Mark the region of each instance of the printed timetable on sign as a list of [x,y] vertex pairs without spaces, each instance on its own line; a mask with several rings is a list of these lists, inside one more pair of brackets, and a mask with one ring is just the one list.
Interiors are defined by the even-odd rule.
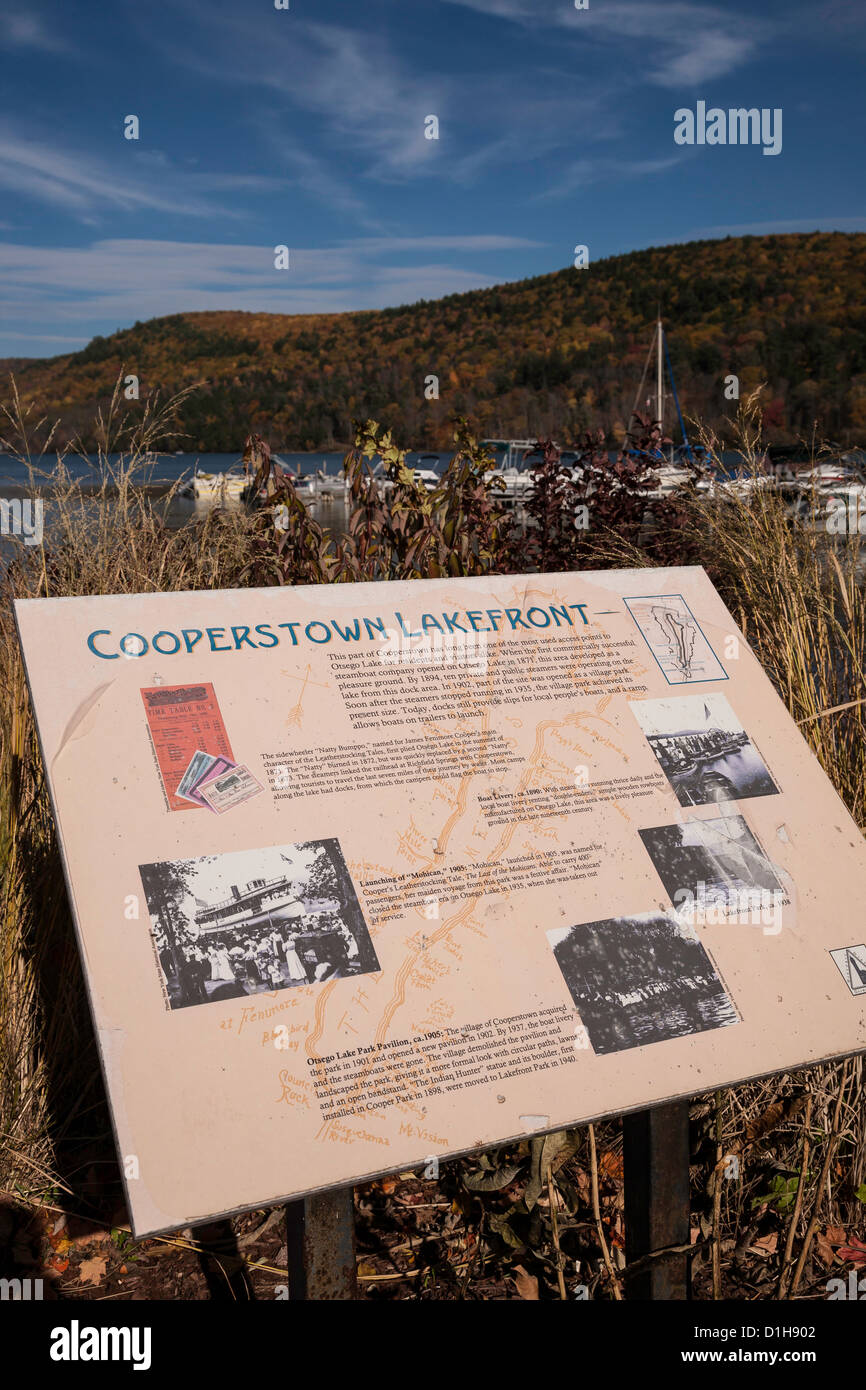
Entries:
[[174,811],[191,809],[191,803],[177,795],[178,787],[194,753],[200,751],[214,755],[224,754],[231,761],[232,751],[212,684],[182,686],[161,685],[141,690],[152,744],[170,809]]

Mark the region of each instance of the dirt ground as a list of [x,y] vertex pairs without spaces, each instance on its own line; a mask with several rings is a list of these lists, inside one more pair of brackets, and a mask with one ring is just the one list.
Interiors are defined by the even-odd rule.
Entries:
[[[622,1161],[613,1152],[602,1156],[599,1204],[606,1257],[591,1208],[581,1209],[586,1175],[574,1165],[558,1174],[566,1196],[553,1187],[538,1198],[528,1227],[509,1217],[526,1189],[523,1178],[483,1196],[463,1190],[458,1164],[444,1165],[437,1182],[410,1172],[355,1188],[358,1296],[365,1301],[610,1299],[616,1296],[624,1264]],[[229,1221],[136,1242],[130,1234],[118,1183],[100,1184],[91,1169],[74,1201],[60,1197],[38,1206],[0,1203],[1,1275],[42,1280],[44,1300],[274,1300],[288,1297],[284,1208],[251,1211]],[[723,1297],[750,1300],[775,1299],[781,1225],[772,1209],[766,1210],[738,1244],[722,1242]],[[818,1232],[798,1297],[827,1299],[827,1278],[866,1268],[866,1248],[845,1231],[828,1227]],[[699,1216],[693,1229],[693,1297],[712,1299],[711,1254]]]

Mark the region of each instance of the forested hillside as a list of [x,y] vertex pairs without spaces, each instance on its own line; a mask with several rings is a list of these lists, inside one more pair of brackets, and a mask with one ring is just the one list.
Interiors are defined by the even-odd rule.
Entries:
[[[623,430],[643,368],[658,301],[661,305],[683,412],[717,425],[733,408],[724,397],[724,377],[737,373],[742,393],[761,382],[768,382],[764,417],[768,441],[792,442],[819,420],[826,435],[845,444],[866,442],[866,234],[817,234],[731,238],[645,250],[515,283],[382,311],[294,316],[233,312],[185,313],[143,322],[60,358],[0,363],[5,376],[13,369],[23,397],[61,423],[60,438],[78,434],[90,445],[95,407],[108,400],[120,370],[139,376],[142,401],[124,404],[133,413],[157,389],[164,395],[194,383],[203,383],[183,408],[178,448],[208,451],[237,450],[253,428],[278,448],[325,449],[349,442],[352,417],[373,417],[393,427],[400,442],[411,447],[445,446],[454,413],[467,414],[485,435],[552,435],[566,444],[592,423],[615,437]],[[425,400],[425,380],[437,376],[440,399]]]

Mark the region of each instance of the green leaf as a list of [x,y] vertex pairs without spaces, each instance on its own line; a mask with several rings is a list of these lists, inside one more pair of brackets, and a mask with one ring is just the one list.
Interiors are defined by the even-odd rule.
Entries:
[[766,1204],[781,1212],[787,1210],[794,1201],[799,1180],[796,1176],[785,1178],[777,1174],[771,1181],[769,1192],[752,1199],[752,1209]]

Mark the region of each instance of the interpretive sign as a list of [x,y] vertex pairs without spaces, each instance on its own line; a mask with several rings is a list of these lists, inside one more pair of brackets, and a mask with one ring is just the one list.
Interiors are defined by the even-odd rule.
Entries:
[[702,569],[686,568],[23,601],[16,612],[136,1235],[142,1235],[423,1164],[433,1159],[657,1103],[866,1047],[866,844]]

